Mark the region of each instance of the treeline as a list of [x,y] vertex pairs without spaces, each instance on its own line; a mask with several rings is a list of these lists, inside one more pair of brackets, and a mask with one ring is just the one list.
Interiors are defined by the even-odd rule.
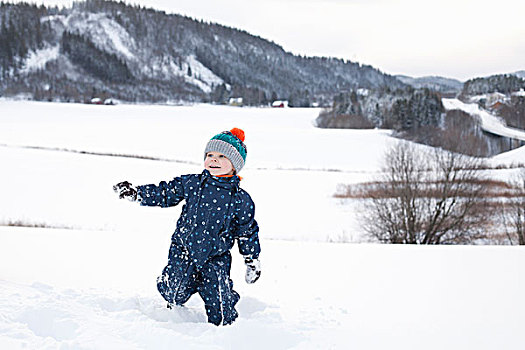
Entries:
[[353,90],[349,93],[337,95],[334,100],[333,107],[321,113],[317,120],[318,126],[326,128],[371,128],[375,127],[392,129],[402,132],[416,132],[419,128],[427,126],[437,126],[440,122],[444,108],[441,102],[441,96],[437,93],[427,89],[419,89],[407,88],[401,89]]
[[[468,114],[457,110],[445,111],[439,93],[426,89],[418,89],[408,88],[392,90],[388,89],[366,90],[360,89],[336,96],[332,107],[321,112],[316,121],[319,127],[328,128],[348,128],[359,129],[382,128],[394,130],[397,137],[432,146],[468,155],[485,157],[495,155],[521,146],[523,144],[511,139],[490,134],[483,131],[478,121]],[[525,126],[525,97],[519,96],[514,96],[499,109],[499,114],[506,118],[511,126],[521,127]]]
[[519,77],[511,74],[504,74],[500,75],[496,75],[482,78],[477,78],[469,80],[464,83],[462,92],[461,93],[461,97],[478,95],[495,92],[506,94],[517,91],[521,89],[525,89],[525,79]]
[[522,130],[525,129],[525,95],[515,95],[510,97],[496,112],[500,116],[505,120],[508,126],[520,129]]
[[37,7],[36,5],[23,3],[14,5],[10,3],[0,2],[0,81],[17,74],[22,67],[23,61],[27,56],[30,50],[35,50],[43,47],[45,34],[49,32],[49,28],[41,24],[40,18],[49,12],[44,6]]

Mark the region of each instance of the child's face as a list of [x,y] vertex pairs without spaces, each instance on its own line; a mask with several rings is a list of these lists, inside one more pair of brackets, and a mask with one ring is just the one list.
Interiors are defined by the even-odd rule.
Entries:
[[209,171],[212,175],[216,176],[223,175],[234,175],[234,170],[233,166],[231,162],[224,154],[217,152],[208,152],[205,159],[204,164],[205,169]]

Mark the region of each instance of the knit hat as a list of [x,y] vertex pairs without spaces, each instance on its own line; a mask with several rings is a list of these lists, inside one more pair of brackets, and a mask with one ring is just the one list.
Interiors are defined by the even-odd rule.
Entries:
[[229,131],[225,131],[213,136],[206,146],[205,151],[205,159],[208,152],[218,152],[224,154],[231,162],[237,174],[242,169],[245,163],[247,152],[246,147],[244,143],[245,135],[243,130],[236,128],[234,128]]

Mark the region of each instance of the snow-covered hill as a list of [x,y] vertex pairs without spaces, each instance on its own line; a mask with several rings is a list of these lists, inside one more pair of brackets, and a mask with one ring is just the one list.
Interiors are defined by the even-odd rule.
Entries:
[[4,78],[0,83],[0,95],[30,94],[34,100],[86,101],[102,95],[127,101],[165,102],[170,101],[204,101],[227,102],[230,97],[242,97],[247,105],[265,105],[275,99],[286,99],[294,106],[329,105],[333,96],[343,89],[384,87],[397,88],[405,85],[398,80],[370,66],[335,58],[295,56],[271,41],[252,35],[244,31],[217,24],[199,21],[183,16],[127,4],[123,2],[87,0],[73,3],[71,8],[56,9],[24,4],[0,4],[0,17],[7,23],[9,36],[2,42],[13,42],[12,46],[0,47],[8,53],[8,57],[0,62],[0,72]]
[[443,104],[446,109],[451,110],[457,109],[465,112],[478,118],[481,124],[482,129],[493,134],[514,139],[525,141],[525,131],[514,128],[508,127],[503,120],[487,111],[480,108],[478,104],[474,103],[467,104],[457,99],[443,99]]
[[[158,56],[140,46],[128,31],[106,13],[94,13],[74,11],[70,15],[54,15],[41,18],[42,23],[46,24],[55,30],[55,35],[60,37],[65,30],[88,38],[99,48],[118,57],[128,64],[139,78],[156,78],[164,80],[169,80],[180,76],[189,83],[197,86],[206,93],[211,92],[213,86],[219,85],[225,82],[218,77],[201,63],[191,54],[181,61],[175,62],[174,57],[164,55]],[[51,47],[47,46],[41,49],[31,51],[24,63],[23,73],[33,72],[39,69],[43,69],[46,63],[59,60],[59,44]],[[71,79],[76,72],[68,72]],[[189,76],[188,70],[192,72]]]
[[[319,111],[308,109],[264,109],[209,106],[163,106],[129,105],[106,106],[0,101],[0,268],[0,349],[243,349],[249,347],[255,349],[521,349],[523,343],[525,275],[525,250],[520,247],[447,247],[391,246],[366,243],[351,204],[334,198],[338,184],[368,181],[376,176],[385,150],[396,141],[387,131],[318,129],[312,124]],[[194,296],[184,308],[167,310],[155,287],[155,279],[165,263],[170,239],[180,208],[147,208],[117,199],[110,186],[125,179],[137,184],[150,183],[201,170],[205,142],[217,132],[236,126],[245,129],[248,157],[241,184],[256,202],[256,216],[261,228],[263,275],[254,286],[243,282],[244,267],[234,247],[232,274],[235,288],[241,295],[239,320],[231,326],[218,328],[207,323],[201,300]],[[515,163],[521,155],[509,152],[501,164]],[[501,179],[511,175],[512,170],[496,170],[493,175]],[[11,227],[9,223],[39,227]]]
[[426,88],[444,93],[454,94],[458,94],[462,90],[463,84],[461,81],[454,79],[436,76],[431,76],[415,78],[407,76],[401,75],[396,75],[396,78],[402,81],[402,82],[415,88]]

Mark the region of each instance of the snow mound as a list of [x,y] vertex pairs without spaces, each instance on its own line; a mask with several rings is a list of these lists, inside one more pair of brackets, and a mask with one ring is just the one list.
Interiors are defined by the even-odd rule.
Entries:
[[522,146],[522,147],[506,152],[497,155],[492,158],[494,160],[501,163],[508,164],[525,164],[525,146]]
[[171,310],[157,297],[149,296],[125,296],[118,292],[109,292],[101,290],[57,289],[47,284],[37,282],[27,285],[0,280],[0,303],[3,315],[0,319],[0,347],[6,349],[25,347],[33,349],[48,348],[75,349],[173,349],[174,345],[184,349],[210,349],[210,344],[216,344],[213,348],[220,349],[230,347],[241,348],[255,337],[268,336],[264,346],[252,345],[250,349],[262,349],[268,346],[273,349],[284,349],[299,342],[299,336],[279,327],[276,321],[283,321],[276,317],[259,317],[267,309],[263,303],[252,298],[247,298],[238,304],[244,319],[240,326],[221,329],[207,323],[206,316],[201,306],[177,307]]
[[[241,256],[233,251],[232,278],[241,298],[237,308],[240,316],[232,326],[216,327],[207,323],[203,304],[198,296],[192,297],[185,306],[170,310],[155,289],[155,275],[147,265],[152,261],[158,262],[159,252],[144,245],[144,239],[161,241],[145,232],[128,233],[115,240],[112,233],[84,235],[82,231],[64,230],[55,235],[54,230],[16,228],[0,228],[0,311],[0,348],[5,349],[206,349],[422,349],[500,349],[519,350],[525,340],[523,317],[525,311],[523,275],[525,252],[522,247],[422,246],[310,243],[263,240],[263,274],[257,284],[249,285],[241,281],[244,269]],[[165,254],[169,245],[161,244]],[[93,245],[86,247],[85,243],[91,240]]]

